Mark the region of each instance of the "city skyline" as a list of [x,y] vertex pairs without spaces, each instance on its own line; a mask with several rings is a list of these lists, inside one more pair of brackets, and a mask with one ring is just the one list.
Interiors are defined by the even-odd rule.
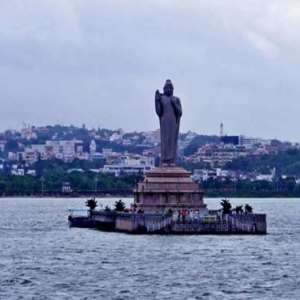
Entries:
[[[53,127],[57,126],[64,127],[68,128],[73,127],[77,129],[83,128],[89,131],[98,130],[108,130],[114,132],[120,131],[126,134],[129,133],[150,133],[159,132],[159,127],[147,130],[136,130],[138,129],[126,130],[122,127],[116,128],[110,128],[106,126],[90,126],[86,123],[78,124],[73,123],[69,124],[32,124],[23,122],[21,125],[14,128],[10,128],[0,129],[0,134],[3,134],[8,131],[21,133],[23,132],[27,132],[28,130],[33,132],[38,129],[49,127]],[[225,123],[221,122],[217,131],[212,133],[206,133],[190,130],[184,131],[180,129],[180,135],[182,135],[190,133],[198,135],[208,136],[215,137],[232,137],[249,138],[265,140],[277,140],[283,142],[291,143],[295,144],[299,144],[300,142],[296,141],[292,141],[285,139],[280,139],[268,137],[262,137],[258,135],[254,135],[250,136],[239,132],[227,132]],[[29,138],[34,139],[35,138]]]
[[84,123],[91,127],[123,128],[127,131],[146,131],[158,128],[158,121],[154,114],[154,93],[157,88],[161,89],[166,78],[171,78],[175,86],[175,92],[181,99],[183,107],[182,131],[190,130],[205,134],[213,134],[219,131],[219,122],[224,122],[228,134],[240,133],[249,136],[255,136],[300,142],[300,134],[298,129],[299,93],[297,65],[300,57],[297,28],[300,24],[300,5],[292,1],[246,1],[239,3],[232,1],[190,1],[184,5],[178,1],[124,1],[120,2],[102,1],[45,1],[39,2],[1,1],[0,8],[0,69],[1,87],[0,91],[1,107],[0,130],[19,128],[22,122],[40,125],[47,124],[69,124],[80,125]]

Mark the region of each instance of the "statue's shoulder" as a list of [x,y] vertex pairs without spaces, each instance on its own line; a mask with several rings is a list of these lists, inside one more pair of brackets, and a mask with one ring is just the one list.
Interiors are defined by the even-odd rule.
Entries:
[[180,98],[175,96],[173,96],[173,101],[176,103],[180,103]]

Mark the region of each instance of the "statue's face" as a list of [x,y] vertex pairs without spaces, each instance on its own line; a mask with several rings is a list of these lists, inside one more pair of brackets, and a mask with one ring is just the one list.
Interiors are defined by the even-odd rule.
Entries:
[[173,91],[174,89],[172,85],[170,84],[168,84],[164,86],[164,94],[167,96],[171,96],[173,95]]

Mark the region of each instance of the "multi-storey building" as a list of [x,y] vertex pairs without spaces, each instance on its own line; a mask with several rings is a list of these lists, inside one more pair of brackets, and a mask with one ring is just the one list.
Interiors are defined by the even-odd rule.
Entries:
[[0,152],[4,152],[5,151],[6,141],[0,141]]
[[83,142],[79,140],[51,140],[46,142],[46,146],[48,150],[50,157],[55,157],[55,158],[63,160],[67,162],[73,161],[76,158],[80,158],[84,157],[85,160],[89,157],[85,155],[84,156]]
[[209,164],[212,167],[224,166],[226,163],[230,162],[239,157],[249,155],[249,152],[245,148],[241,146],[227,145],[206,144],[198,149],[197,153],[189,157],[187,160],[194,163],[201,162]]
[[270,140],[259,138],[246,137],[242,135],[239,138],[240,142],[240,146],[241,145],[247,148],[254,148],[260,146],[267,146],[271,145],[271,140]]
[[103,173],[108,173],[113,174],[116,176],[118,176],[122,174],[144,174],[145,172],[150,170],[154,168],[154,157],[147,157],[139,155],[123,155],[117,163],[113,164],[108,164],[104,165],[103,169]]

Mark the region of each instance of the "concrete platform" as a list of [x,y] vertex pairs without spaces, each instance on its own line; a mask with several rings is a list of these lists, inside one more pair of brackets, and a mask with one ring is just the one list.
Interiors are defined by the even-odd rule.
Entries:
[[134,204],[137,210],[142,210],[149,213],[162,213],[169,210],[178,211],[186,209],[193,210],[202,210],[206,209],[206,205],[203,202],[203,192],[199,187],[199,185],[192,180],[191,173],[180,167],[159,167],[147,172],[143,181],[139,183],[134,191]]
[[238,214],[218,215],[214,214],[201,217],[196,219],[190,218],[183,220],[170,215],[147,213],[119,213],[113,212],[98,211],[86,217],[69,217],[69,223],[71,227],[83,227],[109,231],[121,232],[135,234],[267,234],[266,214]]

